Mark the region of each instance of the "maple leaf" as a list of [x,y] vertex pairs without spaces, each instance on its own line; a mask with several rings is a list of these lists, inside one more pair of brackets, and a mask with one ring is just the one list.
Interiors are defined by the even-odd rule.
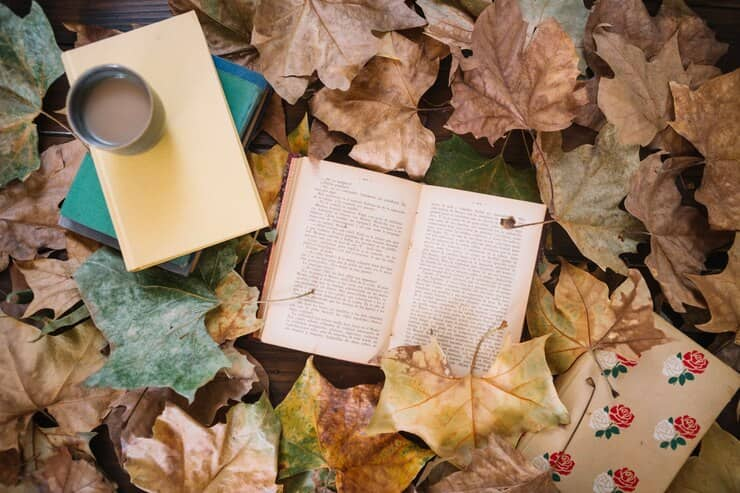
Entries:
[[382,357],[381,366],[386,379],[376,411],[367,430],[369,434],[396,431],[405,431],[419,435],[441,458],[450,458],[455,465],[464,466],[470,463],[473,449],[485,445],[490,434],[516,440],[521,433],[569,423],[568,411],[558,398],[545,357],[544,349],[547,337],[541,337],[522,343],[506,343],[487,371],[480,375],[469,373],[461,377],[454,376],[443,352],[435,340],[424,346],[407,346],[391,349]]
[[595,145],[582,145],[569,152],[562,152],[562,136],[558,133],[539,134],[531,157],[536,167],[539,190],[553,217],[568,233],[582,254],[604,269],[608,267],[619,273],[626,274],[626,267],[618,255],[624,252],[635,250],[637,245],[636,233],[644,229],[634,217],[618,208],[622,200],[627,195],[630,177],[640,165],[638,145],[623,145],[618,141],[615,126],[608,124],[602,128],[596,139]]
[[336,488],[341,493],[375,491],[401,491],[411,482],[421,468],[433,454],[394,432],[369,437],[362,432],[370,419],[380,391],[380,385],[361,385],[345,389],[337,389],[318,372],[313,363],[313,358],[309,357],[303,371],[294,384],[290,392],[276,410],[282,424],[283,434],[280,447],[280,471],[279,476],[281,480],[319,469],[331,469],[336,476]]
[[693,158],[683,159],[675,158],[662,162],[660,153],[654,153],[646,158],[631,178],[629,193],[625,201],[625,209],[642,221],[650,235],[650,252],[645,262],[654,278],[658,281],[667,300],[676,312],[685,312],[683,304],[703,306],[701,300],[695,294],[687,275],[701,273],[708,253],[724,244],[730,239],[727,233],[711,231],[706,219],[697,208],[682,204],[682,197],[675,183],[676,178],[684,168],[696,162]]
[[58,425],[57,432],[70,434],[89,431],[98,426],[118,393],[106,388],[89,389],[81,385],[84,380],[102,366],[106,359],[99,351],[108,344],[92,323],[84,322],[58,336],[46,337],[34,342],[40,333],[37,328],[0,314],[0,333],[2,352],[0,359],[0,373],[4,375],[0,400],[0,450],[18,447],[19,438],[34,413],[41,411],[53,416]]
[[67,448],[59,448],[53,456],[44,461],[41,467],[32,473],[32,483],[38,487],[38,491],[53,493],[77,492],[82,493],[111,493],[117,490],[91,462],[83,459],[74,461],[71,454]]
[[61,60],[61,52],[56,43],[52,29],[40,6],[34,1],[25,18],[19,18],[6,5],[0,5],[0,74],[0,95],[0,179],[0,187],[15,179],[23,180],[34,170],[40,167],[38,152],[38,135],[36,126],[32,121],[41,113],[43,97],[50,86],[64,71]]
[[475,149],[458,136],[453,135],[451,139],[438,143],[436,153],[429,170],[425,176],[425,182],[432,185],[448,187],[518,199],[539,202],[539,195],[534,171],[530,168],[521,169],[512,167],[505,162],[502,154],[489,158],[481,156]]
[[600,349],[620,348],[620,354],[640,356],[642,352],[669,340],[662,330],[656,327],[653,318],[653,304],[647,285],[637,270],[629,270],[627,279],[609,296],[608,286],[590,274],[561,260],[561,269],[554,297],[538,278],[534,279],[527,310],[527,321],[530,332],[537,336],[550,335],[546,348],[548,362],[555,373],[564,373],[582,355]]
[[501,492],[512,493],[555,493],[559,491],[555,486],[551,478],[551,470],[543,471],[535,467],[519,452],[511,444],[493,434],[485,447],[473,450],[471,464],[464,470],[455,472],[430,486],[427,492],[432,493],[472,492],[477,491],[491,493]]
[[476,22],[473,34],[473,56],[459,61],[464,74],[462,80],[456,79],[452,86],[454,111],[446,125],[452,131],[461,134],[470,132],[477,137],[486,137],[492,144],[509,129],[533,129],[541,131],[559,130],[569,126],[579,106],[585,103],[585,92],[576,89],[576,78],[579,72],[577,65],[578,58],[572,41],[554,19],[547,19],[538,26],[530,42],[526,43],[527,27],[516,0],[499,0],[483,12]]
[[598,48],[597,54],[608,63],[615,75],[613,79],[603,78],[599,81],[598,106],[604,113],[608,121],[616,126],[620,141],[625,144],[637,144],[645,146],[651,142],[657,133],[667,127],[667,120],[671,119],[672,105],[669,85],[669,81],[689,82],[689,78],[682,65],[678,50],[677,36],[671,37],[651,62],[647,62],[643,52],[619,35],[599,29],[592,34]]
[[289,156],[289,152],[277,144],[263,154],[249,153],[248,158],[254,179],[263,205],[267,214],[268,220],[271,224],[276,219],[278,210],[278,206],[283,179]]
[[444,0],[417,0],[417,4],[423,11],[428,24],[423,30],[426,35],[447,45],[461,49],[471,49],[472,35],[475,19],[451,2]]
[[418,179],[424,176],[433,156],[435,139],[433,132],[423,126],[417,112],[419,100],[436,79],[439,67],[439,51],[430,39],[418,44],[397,33],[386,34],[384,55],[373,58],[354,79],[348,90],[342,91],[325,88],[318,92],[310,102],[312,113],[332,130],[338,130],[354,138],[357,142],[349,156],[367,167],[381,171],[404,170],[410,177]]
[[77,140],[68,143],[50,147],[41,156],[41,169],[33,174],[24,182],[14,182],[0,191],[0,272],[8,266],[10,256],[18,260],[33,260],[39,248],[63,249],[65,245],[65,231],[57,225],[59,214],[59,204],[64,198],[86,152],[86,148]]
[[253,27],[253,20],[259,0],[224,0],[220,1],[204,0],[168,0],[169,7],[175,15],[194,10],[200,23],[211,51],[215,55],[226,58],[236,63],[253,68],[257,57],[257,51],[250,43],[251,34]]
[[88,258],[75,274],[80,292],[96,324],[111,343],[111,354],[104,367],[86,380],[89,385],[126,389],[150,386],[168,386],[191,400],[196,389],[210,380],[219,369],[231,365],[205,329],[204,320],[206,313],[217,306],[218,300],[202,281],[193,276],[186,278],[155,268],[137,272],[127,272],[120,256],[104,247]]
[[667,491],[669,493],[722,492],[740,491],[740,442],[730,433],[723,430],[717,423],[713,423],[702,440],[698,456],[691,456],[679,471]]
[[740,133],[740,100],[737,96],[740,92],[740,68],[732,72],[707,81],[699,89],[691,91],[686,85],[674,83],[670,85],[674,100],[675,114],[675,121],[670,122],[671,127],[693,144],[706,159],[706,166],[701,185],[697,190],[695,196],[696,200],[707,206],[710,224],[717,229],[740,230],[740,194],[737,187],[740,182],[740,141],[736,138]]
[[255,15],[252,42],[259,52],[261,72],[280,96],[293,105],[304,93],[308,84],[308,79],[315,71],[320,79],[328,88],[346,91],[362,66],[376,54],[381,44],[372,32],[384,32],[423,26],[425,21],[406,6],[403,0],[276,0],[268,2],[260,2]]
[[230,409],[226,416],[226,423],[205,428],[195,421],[177,406],[168,404],[156,421],[152,438],[135,438],[126,446],[124,467],[131,477],[132,483],[145,490],[164,493],[190,491],[207,492],[230,491],[257,492],[277,492],[280,488],[274,483],[277,470],[277,451],[280,434],[280,423],[267,397],[263,395],[255,404],[237,404]]
[[[737,332],[740,327],[740,243],[736,234],[733,246],[728,253],[728,264],[720,274],[706,276],[694,275],[688,276],[698,288],[706,301],[711,314],[711,319],[707,323],[696,326],[702,330],[710,332]],[[740,342],[740,335],[735,339]]]
[[228,340],[234,340],[241,336],[261,330],[264,322],[256,317],[258,308],[259,289],[255,287],[249,287],[238,273],[231,270],[216,288],[215,293],[220,302],[219,306],[207,314],[205,320],[207,330],[215,342],[220,344]]

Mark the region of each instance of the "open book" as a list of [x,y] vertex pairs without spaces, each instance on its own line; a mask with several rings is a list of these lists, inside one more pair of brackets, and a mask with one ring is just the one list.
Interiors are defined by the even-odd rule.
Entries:
[[265,304],[263,313],[265,325],[260,338],[268,343],[354,362],[371,363],[389,347],[428,342],[431,333],[436,336],[455,371],[466,372],[476,346],[482,335],[505,319],[509,327],[488,337],[478,361],[489,363],[506,335],[519,341],[542,225],[513,229],[502,228],[500,219],[513,216],[518,224],[543,221],[545,205],[428,185],[341,164],[300,158],[291,162],[279,218],[277,240],[270,258],[263,298],[273,301],[315,290],[313,295],[290,301]]

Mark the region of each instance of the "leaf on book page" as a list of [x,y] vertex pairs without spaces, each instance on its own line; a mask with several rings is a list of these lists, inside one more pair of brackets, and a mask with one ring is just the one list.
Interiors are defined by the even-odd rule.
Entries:
[[[41,462],[40,467],[31,474],[31,478],[22,484],[17,491],[76,492],[91,493],[111,493],[116,491],[115,485],[106,479],[102,472],[98,470],[92,462],[84,459],[75,460],[67,448],[62,447],[55,450],[54,455]],[[12,487],[9,492],[16,491]]]
[[740,442],[730,433],[723,430],[717,423],[713,423],[701,441],[699,455],[690,457],[680,470],[669,487],[666,493],[728,492],[740,491]]
[[421,8],[428,23],[423,30],[426,35],[447,45],[461,49],[471,49],[474,22],[474,18],[451,1],[447,0],[417,0],[417,5]]
[[426,172],[434,154],[435,138],[433,132],[423,126],[417,112],[419,100],[436,79],[439,68],[440,46],[436,41],[425,38],[422,43],[416,43],[397,33],[389,33],[384,36],[384,54],[373,58],[362,69],[347,90],[322,89],[311,99],[310,106],[315,116],[327,125],[330,130],[344,132],[357,141],[349,156],[364,166],[381,171],[404,170],[412,178],[421,179]]
[[568,233],[582,254],[604,269],[609,268],[625,276],[628,270],[618,254],[635,250],[643,227],[640,222],[619,207],[628,192],[630,176],[640,167],[639,146],[620,144],[615,127],[607,123],[596,137],[595,145],[582,145],[569,152],[563,152],[561,133],[539,133],[533,150],[532,159],[535,165],[540,193],[552,216]]
[[454,111],[447,123],[446,127],[458,134],[471,133],[476,137],[486,137],[492,144],[507,131],[513,129],[534,129],[540,131],[554,131],[568,127],[576,114],[577,108],[586,102],[585,90],[577,89],[578,57],[571,37],[551,17],[538,26],[531,40],[527,43],[527,24],[523,18],[517,0],[499,0],[480,15],[473,31],[473,56],[459,60],[464,75],[456,77],[452,86]]
[[740,325],[740,242],[736,233],[733,246],[728,253],[728,264],[721,273],[707,276],[693,275],[688,276],[698,288],[708,305],[711,315],[709,322],[696,326],[700,329],[709,332],[737,332]]
[[59,205],[65,196],[86,152],[86,148],[77,140],[64,144],[50,147],[41,156],[41,169],[34,173],[24,182],[15,182],[0,190],[0,272],[6,268],[11,256],[17,260],[34,260],[38,248],[65,249],[65,234],[63,229],[57,225],[59,217]]
[[3,356],[0,360],[0,373],[6,375],[0,400],[0,450],[18,447],[18,441],[22,436],[32,415],[38,411],[44,411],[53,417],[58,424],[57,431],[68,434],[90,431],[101,423],[102,419],[119,393],[107,388],[88,388],[83,385],[83,381],[102,366],[107,358],[100,353],[107,343],[102,335],[91,322],[84,322],[58,336],[45,337],[35,342],[40,333],[38,329],[9,317],[0,315],[0,334]]
[[263,320],[257,318],[258,300],[260,293],[258,288],[248,286],[241,276],[236,271],[230,271],[216,288],[215,293],[220,302],[219,306],[207,314],[205,320],[207,330],[215,342],[221,344],[229,340],[234,340],[241,336],[261,330],[263,325]]
[[94,254],[77,270],[75,277],[83,299],[97,325],[111,343],[111,354],[104,367],[86,380],[89,385],[128,389],[150,386],[169,387],[191,400],[197,389],[208,381],[221,368],[230,366],[230,362],[211,338],[205,327],[204,320],[206,313],[217,306],[218,300],[203,281],[193,276],[186,278],[155,268],[137,272],[127,272],[121,257],[105,247]]
[[629,193],[625,201],[625,209],[642,221],[650,235],[650,253],[645,261],[653,277],[660,283],[662,291],[674,311],[685,312],[684,304],[700,307],[704,306],[693,285],[687,276],[700,274],[704,269],[704,263],[709,252],[729,242],[731,236],[728,232],[711,231],[704,215],[695,206],[683,205],[681,194],[676,185],[676,178],[686,167],[696,164],[697,158],[672,158],[662,162],[661,153],[654,153],[643,160],[631,179]]
[[380,46],[380,40],[373,34],[423,26],[426,21],[405,5],[404,0],[340,0],[329,3],[316,4],[310,0],[277,0],[266,2],[260,2],[255,15],[252,41],[260,55],[260,70],[278,94],[290,104],[295,104],[305,91],[314,71],[327,88],[347,91],[351,82],[366,62],[376,54]]
[[561,260],[561,269],[554,296],[544,287],[538,276],[534,278],[527,311],[527,323],[531,334],[537,336],[550,335],[546,347],[548,362],[554,373],[563,373],[582,355],[598,349],[616,349],[628,356],[639,357],[642,352],[669,341],[665,333],[655,326],[653,314],[653,303],[645,281],[637,270],[629,270],[627,279],[609,296],[609,289],[607,285],[587,272]]
[[18,17],[6,5],[0,5],[0,73],[0,106],[2,110],[0,117],[0,188],[15,179],[25,180],[28,175],[40,167],[37,127],[33,122],[42,110],[42,100],[48,88],[64,71],[61,60],[61,52],[55,40],[53,31],[42,9],[36,2],[32,2],[30,12],[23,18]]
[[559,492],[551,478],[552,474],[550,470],[543,471],[534,466],[508,442],[494,435],[490,435],[487,446],[472,451],[472,460],[469,466],[464,470],[455,472],[428,487],[428,493],[475,492],[485,492],[494,493],[498,492],[515,493],[555,493]]
[[391,349],[382,357],[381,366],[386,379],[376,411],[367,430],[368,434],[404,431],[419,435],[441,458],[449,458],[457,466],[466,466],[471,463],[473,450],[486,445],[490,435],[495,434],[506,439],[517,440],[521,433],[569,423],[568,411],[558,397],[545,357],[545,344],[548,337],[540,337],[523,343],[506,343],[485,373],[454,376],[441,349],[435,339],[425,346],[407,346]]
[[337,389],[316,370],[311,356],[290,392],[276,410],[282,424],[283,436],[281,441],[279,461],[281,482],[293,478],[292,483],[309,483],[328,476],[323,471],[330,470],[335,474],[337,491],[346,493],[373,491],[401,491],[410,483],[432,454],[429,450],[421,448],[395,432],[368,437],[363,431],[370,419],[380,391],[380,385],[361,385],[346,389]]
[[175,493],[187,491],[245,491],[245,484],[247,491],[278,492],[280,488],[275,482],[277,471],[277,451],[280,438],[280,423],[267,397],[263,395],[255,404],[238,404],[231,408],[226,416],[226,422],[205,428],[176,406],[169,403],[156,421],[152,438],[135,438],[126,446],[124,467],[131,477],[132,483],[145,490],[163,493]]
[[454,134],[451,139],[438,143],[436,147],[436,153],[429,170],[425,177],[425,182],[429,184],[506,197],[516,199],[536,202],[540,201],[535,172],[530,168],[520,169],[508,165],[501,154],[491,158],[482,156],[471,146]]
[[289,153],[278,144],[277,144],[263,154],[248,153],[248,159],[261,200],[267,214],[268,220],[271,224],[276,219],[278,210],[278,204]]
[[740,69],[705,82],[699,89],[691,91],[689,87],[671,82],[671,90],[673,95],[676,118],[670,124],[673,129],[692,143],[706,159],[706,166],[701,185],[696,191],[695,198],[707,207],[710,223],[713,228],[735,231],[740,229],[740,140],[735,137],[740,134],[740,100],[737,96],[740,92]]

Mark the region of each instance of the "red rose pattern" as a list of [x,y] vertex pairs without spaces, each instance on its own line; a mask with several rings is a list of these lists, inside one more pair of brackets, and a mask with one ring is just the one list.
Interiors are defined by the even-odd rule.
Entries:
[[700,374],[704,372],[707,367],[709,363],[701,352],[696,350],[692,350],[683,354],[682,361],[684,366],[691,372],[695,374]]
[[631,492],[635,490],[639,482],[639,479],[633,470],[625,467],[615,470],[613,476],[613,480],[615,485],[625,492]]
[[674,418],[674,427],[678,433],[682,437],[686,439],[691,439],[695,438],[698,434],[701,428],[697,421],[693,417],[686,415],[685,415]]
[[612,407],[609,411],[609,417],[612,422],[621,428],[628,428],[634,419],[634,415],[631,411],[629,407],[621,404]]
[[567,475],[571,473],[575,465],[575,463],[572,459],[570,455],[564,452],[553,452],[549,458],[549,463],[552,469],[558,473],[563,475]]
[[626,358],[621,355],[617,353],[617,358],[621,364],[627,367],[633,367],[637,365],[637,361]]

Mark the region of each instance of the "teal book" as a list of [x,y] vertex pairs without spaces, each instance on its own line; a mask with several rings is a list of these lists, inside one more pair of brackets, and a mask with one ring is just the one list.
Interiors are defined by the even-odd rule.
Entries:
[[[116,249],[120,249],[114,228],[91,155],[87,154],[84,158],[62,206],[59,223],[62,227]],[[262,75],[218,57],[213,57],[226,99],[236,125],[246,144],[250,137],[260,116],[269,92],[269,86]],[[159,266],[165,269],[186,276],[195,268],[199,255],[199,251],[172,260]]]

